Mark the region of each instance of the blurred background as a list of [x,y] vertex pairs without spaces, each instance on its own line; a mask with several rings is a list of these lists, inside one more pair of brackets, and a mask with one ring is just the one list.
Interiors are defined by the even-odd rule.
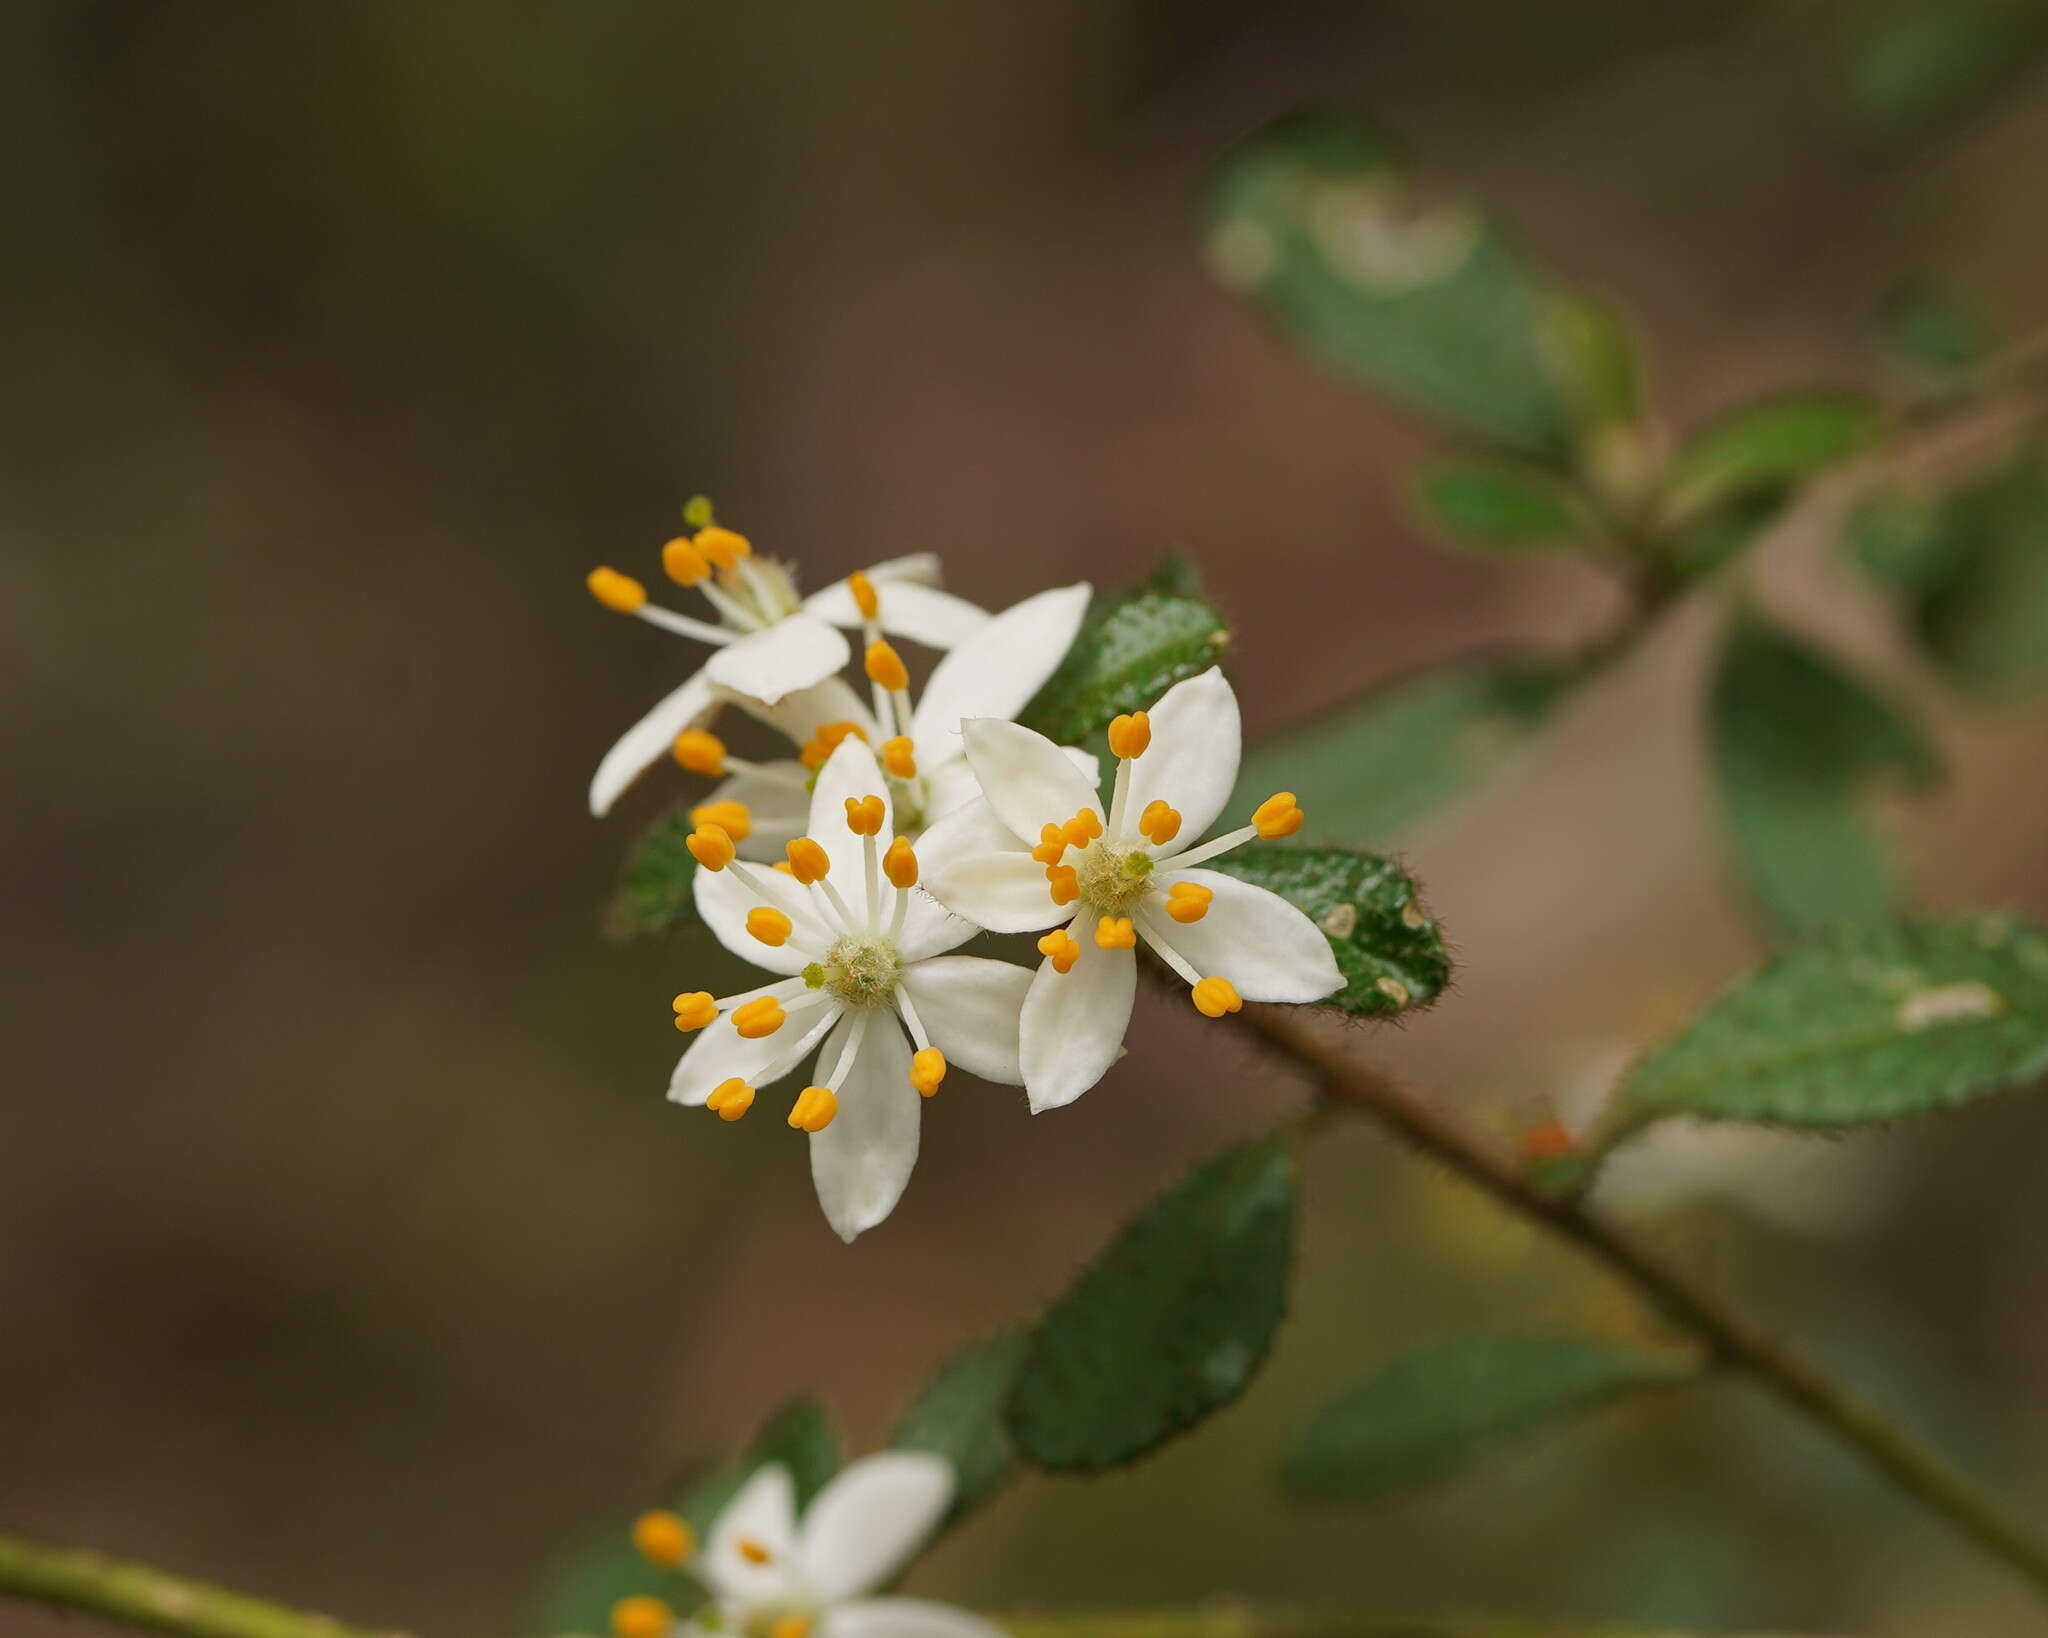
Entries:
[[[1299,1105],[1304,1088],[1188,1027],[1179,1005],[1142,1004],[1131,1058],[1076,1109],[1032,1121],[1016,1093],[948,1085],[904,1206],[850,1250],[823,1226],[795,1137],[766,1120],[728,1129],[665,1106],[670,994],[718,970],[707,940],[607,943],[601,916],[622,848],[681,786],[659,770],[605,823],[582,810],[589,770],[619,730],[696,662],[685,644],[596,609],[580,579],[599,560],[645,576],[692,492],[816,584],[884,555],[940,550],[952,588],[996,608],[1053,582],[1116,583],[1183,549],[1230,614],[1248,723],[1271,728],[1412,666],[1494,639],[1583,640],[1614,616],[1614,589],[1578,562],[1501,567],[1433,549],[1400,500],[1428,433],[1305,366],[1204,273],[1193,201],[1209,166],[1246,129],[1306,103],[1334,104],[1401,135],[1430,179],[1490,197],[1548,259],[1645,321],[1664,408],[1682,420],[1775,385],[1865,378],[1864,321],[1891,279],[1928,266],[1968,283],[2020,333],[2048,319],[2048,90],[2032,79],[2035,7],[1989,7],[1990,34],[1942,25],[1972,7],[1275,0],[486,5],[473,0],[219,7],[19,0],[0,11],[0,120],[7,128],[0,612],[5,644],[8,1091],[0,1108],[0,1522],[446,1638],[522,1631],[549,1563],[684,1462],[726,1455],[787,1392],[818,1385],[866,1445],[945,1349],[1030,1313],[1186,1161]],[[2032,1630],[2023,1598],[1867,1476],[1740,1388],[1619,1413],[1444,1491],[1357,1515],[1288,1511],[1269,1473],[1299,1417],[1390,1352],[1472,1326],[1641,1321],[1570,1258],[1362,1130],[1318,1148],[1294,1325],[1246,1402],[1152,1463],[1094,1484],[1023,1481],[919,1570],[914,1588],[990,1608],[1271,1597],[1375,1607],[1895,1635]],[[1482,796],[1405,848],[1462,960],[1459,988],[1427,1016],[1355,1034],[1356,1047],[1503,1131],[1601,1076],[1765,947],[1727,873],[1701,759],[1696,697],[1712,610],[1686,609]],[[2048,1111],[2015,1101],[1895,1140],[1726,1157],[1697,1188],[1629,1190],[1632,1210],[2008,1494],[2048,1508],[2048,1200],[2037,1185]],[[2048,718],[2025,699],[1965,703],[1927,678],[1858,587],[1794,563],[1785,595],[1938,725],[1953,777],[1898,822],[1917,904],[2048,909]],[[41,1636],[68,1624],[10,1608],[8,1631]],[[1744,1204],[1769,1167],[1789,1212]]]

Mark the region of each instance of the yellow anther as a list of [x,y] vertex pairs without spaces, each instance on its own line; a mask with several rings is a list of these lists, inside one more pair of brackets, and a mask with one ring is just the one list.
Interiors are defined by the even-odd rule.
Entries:
[[668,1605],[660,1599],[646,1596],[634,1596],[615,1602],[610,1613],[610,1626],[615,1638],[665,1638],[675,1624],[675,1615]]
[[849,720],[822,725],[800,754],[801,763],[807,770],[814,771],[820,769],[840,743],[850,735],[866,741],[866,732],[857,724]]
[[772,866],[773,870],[787,876],[794,876],[794,872],[790,864],[786,860],[782,861],[775,861]]
[[848,587],[863,620],[869,622],[877,621],[879,613],[879,598],[872,581],[865,572],[857,571],[848,577]]
[[1100,948],[1107,950],[1135,948],[1136,934],[1132,918],[1103,916],[1098,921],[1094,940]]
[[887,641],[878,639],[867,647],[865,658],[865,671],[871,681],[892,692],[908,688],[908,671],[898,652]]
[[806,1087],[795,1102],[787,1118],[787,1124],[792,1128],[815,1134],[825,1129],[835,1117],[838,1110],[838,1099],[832,1090],[824,1086],[812,1085]]
[[780,910],[766,906],[749,909],[745,925],[750,935],[760,943],[778,948],[787,941],[793,929],[791,918]]
[[751,1040],[765,1038],[781,1029],[786,1020],[786,1015],[779,1001],[771,996],[764,996],[744,1004],[733,1011],[732,1018],[735,1031],[743,1038]]
[[585,582],[593,597],[606,608],[621,613],[634,613],[644,605],[647,596],[644,586],[638,581],[606,566],[591,570]]
[[672,746],[673,759],[687,771],[713,778],[723,777],[726,765],[726,746],[719,737],[706,731],[691,729],[678,734]]
[[1031,850],[1031,858],[1048,867],[1057,866],[1069,845],[1062,826],[1052,823],[1048,823],[1042,827],[1040,844]]
[[1252,821],[1260,836],[1267,839],[1278,839],[1294,834],[1305,822],[1305,814],[1296,804],[1296,798],[1292,792],[1281,792],[1270,797],[1255,810]]
[[915,1052],[909,1076],[911,1085],[924,1097],[929,1098],[937,1092],[947,1073],[947,1062],[942,1052],[936,1047],[927,1047]]
[[826,877],[830,870],[830,859],[821,844],[809,837],[799,837],[787,842],[785,849],[791,874],[802,884],[811,885]]
[[1240,1010],[1243,1004],[1233,985],[1221,976],[1211,976],[1201,980],[1192,987],[1191,998],[1195,1008],[1207,1017],[1218,1018]]
[[1078,874],[1074,866],[1054,865],[1047,868],[1046,873],[1051,898],[1055,905],[1063,906],[1073,903],[1079,896]]
[[1176,883],[1169,889],[1165,904],[1166,913],[1176,922],[1190,924],[1201,920],[1207,913],[1214,896],[1212,889],[1195,883],[1182,881]]
[[707,991],[681,993],[673,998],[672,1006],[676,1015],[675,1024],[678,1030],[689,1032],[708,1026],[717,1016],[717,1009],[713,998]]
[[1147,804],[1139,818],[1139,829],[1156,846],[1162,846],[1173,839],[1181,830],[1182,815],[1163,800],[1155,799]]
[[1037,948],[1050,962],[1057,974],[1064,974],[1070,971],[1081,953],[1081,946],[1065,927],[1046,934],[1037,941]]
[[751,811],[746,804],[731,799],[701,805],[692,809],[690,815],[693,826],[700,828],[712,826],[724,831],[735,843],[745,841],[751,833]]
[[899,779],[910,779],[915,777],[917,772],[913,740],[907,736],[896,736],[887,740],[881,748],[880,759],[883,767],[888,774]]
[[1121,759],[1134,759],[1142,755],[1149,746],[1151,734],[1148,714],[1141,712],[1117,716],[1109,726],[1107,733],[1108,742],[1113,754]]
[[754,1089],[737,1076],[721,1082],[707,1098],[706,1106],[727,1122],[738,1121],[752,1105],[755,1095]]
[[759,1566],[769,1563],[773,1556],[770,1550],[758,1540],[750,1536],[741,1536],[735,1543],[737,1550],[747,1562]]
[[1102,823],[1092,808],[1083,808],[1062,827],[1064,837],[1069,846],[1079,848],[1102,835]]
[[885,804],[880,796],[871,794],[860,798],[846,798],[844,804],[848,829],[856,836],[877,836],[887,816]]
[[724,869],[735,858],[736,850],[731,835],[717,824],[705,824],[696,829],[686,840],[687,849],[703,868],[716,872]]
[[753,551],[747,538],[731,530],[714,525],[698,531],[692,541],[693,548],[713,565],[722,570],[730,570]]
[[919,865],[913,849],[907,839],[900,836],[893,840],[883,857],[883,870],[891,884],[901,890],[915,886],[919,878]]
[[798,1614],[780,1616],[768,1629],[768,1638],[809,1638],[814,1624],[810,1617]]
[[665,571],[672,580],[684,586],[694,585],[708,577],[712,572],[710,564],[688,537],[677,537],[667,542],[662,549],[662,562]]
[[694,1556],[697,1544],[694,1532],[685,1520],[671,1511],[657,1509],[644,1513],[635,1521],[631,1535],[634,1548],[649,1562],[663,1569],[677,1569]]

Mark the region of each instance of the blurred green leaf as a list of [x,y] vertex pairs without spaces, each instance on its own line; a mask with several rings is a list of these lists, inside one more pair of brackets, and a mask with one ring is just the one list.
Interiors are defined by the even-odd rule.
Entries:
[[1634,1394],[1674,1385],[1698,1374],[1691,1363],[1613,1342],[1577,1337],[1474,1337],[1396,1357],[1320,1412],[1308,1424],[1282,1472],[1283,1487],[1299,1498],[1328,1501],[1370,1501],[1460,1472],[1547,1425],[1578,1417]]
[[768,1419],[743,1455],[689,1485],[676,1509],[703,1538],[721,1511],[757,1468],[776,1463],[788,1468],[795,1483],[799,1509],[805,1507],[842,1466],[843,1457],[840,1436],[823,1406],[807,1396],[786,1403]]
[[1599,526],[1582,494],[1551,471],[1531,463],[1467,452],[1455,452],[1432,458],[1416,473],[1412,487],[1418,515],[1436,532],[1456,544],[1507,553],[1585,546],[1598,535]]
[[1751,882],[1764,907],[1788,930],[1805,931],[1834,923],[1877,919],[1890,910],[1892,874],[1857,810],[1860,799],[1871,782],[1888,773],[1922,785],[1938,775],[1936,756],[1914,725],[1825,657],[1756,614],[1745,614],[1734,624],[1720,661],[1709,704],[1712,755],[1724,808]]
[[1552,291],[1540,309],[1538,336],[1541,353],[1582,431],[1634,423],[1642,417],[1645,394],[1645,370],[1636,334],[1619,309],[1586,291],[1562,289]]
[[627,1597],[653,1596],[677,1607],[677,1576],[657,1569],[636,1551],[630,1540],[631,1519],[621,1519],[576,1544],[546,1571],[527,1630],[544,1635],[589,1635],[600,1638],[611,1633],[610,1614],[614,1605]]
[[1666,537],[1670,562],[1680,579],[1690,581],[1715,573],[1742,556],[1783,515],[1797,488],[1789,485],[1775,485],[1736,494],[1681,523]]
[[1296,1166],[1288,1140],[1278,1134],[1239,1145],[1201,1165],[1152,1202],[1048,1310],[1033,1329],[1008,1407],[1009,1430],[1026,1461],[1053,1471],[1096,1471],[1132,1463],[1238,1398],[1262,1364],[1284,1311],[1293,1248]]
[[1548,718],[1584,672],[1575,662],[1513,652],[1468,658],[1398,678],[1345,705],[1261,739],[1248,749],[1232,803],[1241,808],[1281,789],[1296,791],[1314,836],[1383,843],[1432,810],[1467,793],[1500,768]]
[[1340,374],[1423,410],[1467,424],[1525,452],[1561,456],[1571,449],[1571,415],[1539,345],[1538,324],[1551,284],[1503,230],[1476,207],[1459,202],[1420,208],[1390,147],[1361,129],[1333,119],[1300,116],[1261,130],[1226,158],[1207,189],[1205,243],[1210,269],[1225,286],[1249,299],[1295,343]]
[[1448,983],[1452,962],[1437,924],[1423,912],[1416,883],[1392,860],[1350,850],[1286,847],[1256,841],[1210,862],[1210,867],[1279,894],[1314,920],[1329,942],[1345,980],[1344,989],[1320,1004],[1359,1016],[1382,1016],[1430,1005]]
[[1682,440],[1665,473],[1674,513],[1693,516],[1733,497],[1802,480],[1877,443],[1885,427],[1884,410],[1867,396],[1848,392],[1819,390],[1782,393],[1732,408],[1696,428]]
[[694,828],[686,809],[661,816],[630,847],[607,917],[607,930],[616,938],[668,932],[697,923],[693,889],[697,863],[685,844]]
[[1991,100],[2038,56],[2048,38],[2039,6],[2028,0],[1909,0],[1852,11],[1857,25],[1847,44],[1845,90],[1850,113],[1873,135],[1886,140],[1911,139],[1949,121],[1964,118]]
[[1952,384],[1984,364],[1996,345],[1993,323],[1979,304],[1954,287],[1924,275],[1901,280],[1885,294],[1873,319],[1873,340],[1882,354],[1900,367],[1936,384]]
[[[1151,707],[1167,688],[1220,662],[1229,634],[1222,616],[1201,598],[1153,588],[1149,581],[1131,591],[1098,599],[1063,662],[1017,720],[1061,744],[1078,745],[1107,726],[1117,715]],[[1155,575],[1175,584],[1185,583],[1191,571],[1171,558]]]
[[1779,956],[1720,996],[1630,1072],[1618,1096],[1621,1107],[1639,1116],[1687,1115],[1830,1131],[1925,1114],[2026,1085],[2048,1070],[2048,935],[2033,921],[1994,915],[1842,929],[1814,945]]
[[938,1369],[903,1416],[889,1442],[894,1448],[934,1452],[952,1461],[959,1486],[949,1518],[957,1519],[976,1507],[1009,1478],[1016,1464],[1016,1451],[1004,1422],[1004,1413],[1028,1340],[1027,1333],[1020,1330],[1001,1333],[958,1349]]

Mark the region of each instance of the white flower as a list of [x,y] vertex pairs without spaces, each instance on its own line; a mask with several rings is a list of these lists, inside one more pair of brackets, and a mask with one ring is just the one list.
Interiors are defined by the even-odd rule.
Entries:
[[1108,737],[1120,764],[1105,826],[1097,789],[1051,741],[1011,722],[973,719],[963,725],[966,756],[984,796],[937,822],[919,843],[927,887],[941,903],[996,933],[1054,930],[1038,942],[1045,960],[1031,984],[1022,1019],[1020,1066],[1033,1111],[1063,1106],[1092,1087],[1118,1055],[1132,1010],[1136,976],[1135,944],[1141,936],[1189,986],[1196,1009],[1214,1018],[1252,1001],[1308,1002],[1331,994],[1342,982],[1327,940],[1310,919],[1277,895],[1224,874],[1194,867],[1256,836],[1281,837],[1299,829],[1303,815],[1289,792],[1262,803],[1251,824],[1191,847],[1219,815],[1236,782],[1240,752],[1239,712],[1234,693],[1216,668],[1170,688],[1151,712],[1117,718]]
[[809,810],[811,835],[790,841],[788,865],[770,871],[737,859],[728,833],[704,823],[688,840],[699,865],[694,891],[699,914],[729,950],[783,978],[717,1001],[703,991],[675,997],[678,1028],[701,1031],[675,1069],[668,1096],[685,1105],[708,1105],[728,1121],[743,1116],[759,1089],[790,1075],[809,1053],[822,1046],[815,1075],[788,1116],[789,1125],[810,1132],[813,1179],[828,1222],[847,1241],[886,1218],[904,1189],[918,1154],[921,1097],[934,1093],[952,1062],[991,1082],[1019,1084],[1018,1019],[1032,975],[1010,962],[945,954],[978,931],[914,889],[920,865],[907,840],[894,837],[887,783],[868,745],[848,737],[820,769]]
[[[678,734],[710,720],[729,699],[753,700],[769,707],[832,676],[846,666],[851,650],[838,628],[863,624],[847,580],[800,599],[787,566],[755,556],[746,537],[714,525],[666,543],[663,566],[673,581],[700,589],[717,615],[716,623],[682,616],[650,604],[643,584],[608,567],[591,571],[587,586],[601,604],[716,648],[705,664],[653,707],[605,754],[589,790],[590,810],[601,817],[639,774],[669,752]],[[930,647],[949,650],[987,623],[986,611],[936,588],[937,560],[928,553],[884,562],[865,571],[867,582],[891,588],[883,629]]]
[[722,781],[697,809],[732,829],[742,857],[773,858],[808,825],[807,779],[843,737],[858,736],[874,746],[891,782],[893,818],[899,832],[915,839],[930,822],[976,798],[979,790],[964,757],[959,724],[968,717],[1012,718],[1030,702],[1065,657],[1085,616],[1092,589],[1084,582],[1037,593],[991,617],[965,642],[943,655],[914,704],[900,660],[881,637],[902,588],[857,574],[849,578],[849,603],[863,620],[871,702],[865,702],[838,676],[788,696],[774,706],[737,702],[799,746],[799,759],[749,763],[729,754],[720,738],[697,728],[675,736],[673,754],[686,769]]

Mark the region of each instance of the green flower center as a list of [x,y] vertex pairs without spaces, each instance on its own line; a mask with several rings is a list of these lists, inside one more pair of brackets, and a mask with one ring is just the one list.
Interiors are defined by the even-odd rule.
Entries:
[[1072,860],[1081,896],[1099,914],[1125,916],[1152,893],[1150,878],[1154,865],[1153,855],[1143,849],[1134,849],[1125,844],[1114,844],[1106,839],[1098,839]]
[[901,961],[894,946],[885,939],[847,936],[830,946],[825,961],[805,970],[804,976],[810,988],[824,987],[849,1006],[869,1006],[887,1003],[893,997],[901,975]]

